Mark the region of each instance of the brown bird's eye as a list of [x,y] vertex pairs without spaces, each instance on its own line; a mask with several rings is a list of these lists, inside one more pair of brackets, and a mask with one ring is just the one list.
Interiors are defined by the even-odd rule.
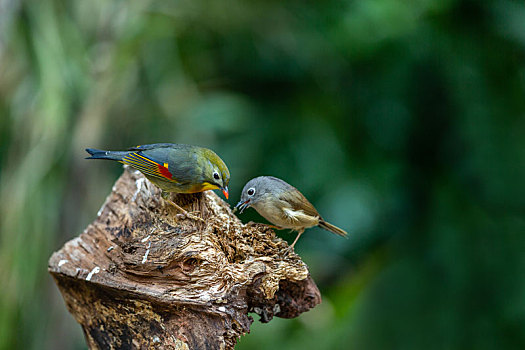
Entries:
[[254,196],[255,190],[254,188],[251,188],[247,191],[248,195],[252,196],[253,194]]
[[214,172],[213,175],[214,179],[219,180],[220,178],[219,174],[216,172]]

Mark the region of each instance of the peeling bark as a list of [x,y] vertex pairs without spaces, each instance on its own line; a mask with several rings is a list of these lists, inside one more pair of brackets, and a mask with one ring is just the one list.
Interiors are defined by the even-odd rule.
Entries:
[[78,237],[68,242],[50,258],[49,269],[63,296],[69,310],[81,325],[90,349],[232,349],[240,336],[248,332],[253,319],[248,313],[259,313],[261,322],[268,322],[274,317],[292,318],[312,308],[321,301],[319,290],[309,275],[307,266],[293,253],[283,258],[280,254],[288,245],[265,225],[251,223],[244,226],[232,212],[227,204],[211,191],[195,194],[174,194],[171,199],[188,211],[195,211],[205,222],[180,217],[174,207],[161,198],[160,190],[136,171],[126,168],[99,212],[96,220]]

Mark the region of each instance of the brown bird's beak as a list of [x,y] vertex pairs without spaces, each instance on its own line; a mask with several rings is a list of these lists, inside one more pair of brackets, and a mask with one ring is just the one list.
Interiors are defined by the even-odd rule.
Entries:
[[236,206],[235,205],[233,213],[234,212],[236,212],[239,208],[239,212],[242,213],[249,205],[250,200],[246,200],[248,201],[242,201],[238,202]]
[[221,189],[226,199],[228,199],[229,196],[228,187],[226,186],[222,188]]

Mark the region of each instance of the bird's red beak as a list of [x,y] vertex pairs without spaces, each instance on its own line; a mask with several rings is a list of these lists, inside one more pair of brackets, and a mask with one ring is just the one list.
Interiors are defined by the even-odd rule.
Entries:
[[225,187],[220,189],[222,190],[222,191],[226,199],[228,199],[229,196],[228,189],[229,188]]

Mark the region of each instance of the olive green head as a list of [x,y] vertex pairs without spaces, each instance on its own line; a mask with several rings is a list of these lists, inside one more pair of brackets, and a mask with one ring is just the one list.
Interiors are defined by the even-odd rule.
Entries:
[[228,198],[228,186],[230,179],[230,174],[228,169],[226,165],[222,159],[214,152],[210,149],[202,148],[203,164],[203,171],[204,181],[208,183],[212,186],[215,186],[222,190],[226,198]]

